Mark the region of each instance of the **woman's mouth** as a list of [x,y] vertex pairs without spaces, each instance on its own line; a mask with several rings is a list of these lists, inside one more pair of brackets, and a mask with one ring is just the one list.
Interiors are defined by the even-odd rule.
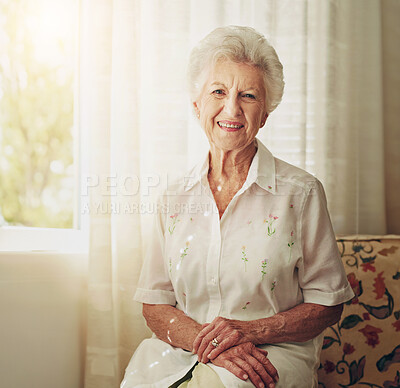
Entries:
[[239,130],[244,127],[241,123],[236,122],[224,121],[217,121],[218,124],[221,129],[227,132],[234,132]]

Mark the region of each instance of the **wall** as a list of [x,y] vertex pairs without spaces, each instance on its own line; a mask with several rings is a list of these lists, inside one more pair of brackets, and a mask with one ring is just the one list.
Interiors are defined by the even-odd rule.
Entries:
[[86,299],[87,256],[83,254],[63,254],[47,252],[18,253],[14,252],[2,252],[0,259],[0,388],[78,388],[83,387]]

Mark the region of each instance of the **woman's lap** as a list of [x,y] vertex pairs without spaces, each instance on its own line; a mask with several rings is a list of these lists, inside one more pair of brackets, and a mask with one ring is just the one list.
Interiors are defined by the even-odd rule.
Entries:
[[202,388],[206,387],[219,388],[225,388],[217,374],[207,365],[200,363],[195,366],[195,367],[192,373],[192,377],[180,384],[177,388]]
[[[278,351],[275,346],[269,353],[269,358],[278,371],[280,378],[276,388],[306,388],[317,387],[314,372],[307,360],[301,357],[301,354],[294,358],[283,351]],[[185,377],[173,385],[169,388],[202,388],[204,387],[221,388],[225,387],[218,375],[213,369],[219,369],[219,373],[230,373],[211,364],[211,367],[206,364],[199,363],[195,366]],[[253,386],[249,380],[245,381],[235,378],[236,382],[234,383],[235,387],[246,387]]]
[[[153,386],[163,386],[160,382],[169,376],[178,375],[180,370],[184,371],[184,365],[188,365],[189,370],[194,356],[188,352],[180,351],[157,339],[147,339],[140,345],[126,370],[123,387],[130,388],[147,383]],[[318,346],[322,339],[316,339],[303,343],[289,343],[265,346],[264,349],[268,351],[268,357],[277,370],[280,378],[276,388],[313,388],[318,386],[316,378],[316,370],[319,365],[319,358]],[[199,367],[192,382],[185,387],[189,388],[196,387],[195,383],[198,375],[203,379],[202,372],[207,371],[205,379],[217,377],[217,383],[203,383],[199,386],[211,387],[226,387],[247,388],[254,387],[249,380],[243,382],[226,369],[218,367],[210,363]],[[171,377],[164,387],[170,385],[174,388],[185,388],[179,386],[186,380],[192,377],[187,373],[185,377],[172,384]],[[154,360],[159,360],[156,366]],[[183,376],[186,372],[179,375]],[[209,369],[212,373],[208,373]]]
[[[318,384],[316,374],[316,370],[319,364],[315,357],[311,356],[310,352],[302,352],[301,347],[313,347],[312,340],[301,344],[295,343],[288,343],[276,345],[271,345],[265,348],[268,352],[268,358],[277,370],[279,375],[279,380],[275,388],[317,388]],[[216,371],[224,384],[228,387],[245,388],[255,387],[249,380],[243,381],[238,378],[225,369],[210,364],[210,367]]]

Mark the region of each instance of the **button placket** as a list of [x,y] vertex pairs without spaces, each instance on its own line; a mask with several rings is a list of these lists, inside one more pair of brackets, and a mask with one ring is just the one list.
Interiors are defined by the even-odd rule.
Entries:
[[211,322],[219,313],[221,306],[221,294],[219,288],[219,284],[218,280],[219,276],[219,271],[221,247],[221,238],[220,223],[218,211],[216,211],[211,214],[212,220],[212,224],[210,230],[210,240],[209,251],[208,253],[206,267],[208,283],[209,305],[207,316],[207,322]]

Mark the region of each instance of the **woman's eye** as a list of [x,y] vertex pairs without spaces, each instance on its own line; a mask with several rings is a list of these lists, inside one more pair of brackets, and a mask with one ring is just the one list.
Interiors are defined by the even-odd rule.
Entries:
[[211,93],[216,94],[220,95],[223,94],[223,90],[219,89],[215,90]]
[[243,95],[243,97],[248,98],[255,99],[256,98],[253,94],[247,93]]

